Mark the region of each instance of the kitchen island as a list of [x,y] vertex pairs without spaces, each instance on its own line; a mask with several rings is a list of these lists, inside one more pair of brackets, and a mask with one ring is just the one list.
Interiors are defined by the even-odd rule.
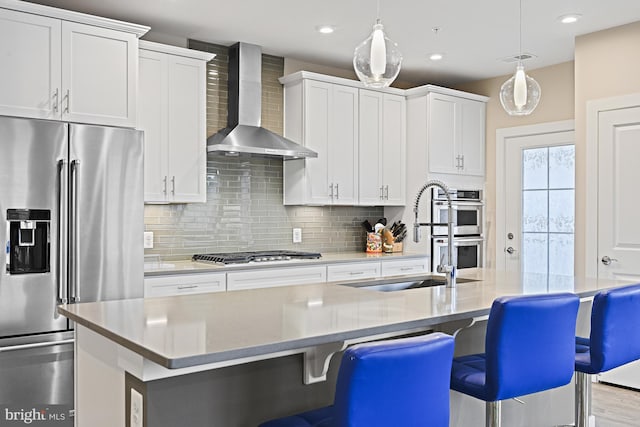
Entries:
[[[476,281],[461,283],[453,289],[440,286],[385,293],[366,289],[366,283],[303,285],[164,298],[124,300],[60,306],[59,312],[77,323],[76,346],[76,419],[78,427],[131,426],[132,406],[136,416],[143,416],[147,427],[161,427],[178,425],[235,427],[254,426],[263,420],[331,403],[339,357],[330,357],[352,343],[435,330],[451,332],[464,328],[456,337],[456,354],[482,351],[484,320],[494,299],[499,296],[568,291],[587,299],[599,290],[626,284],[609,280],[527,275],[520,277],[488,270],[463,272],[462,277]],[[505,425],[520,426],[531,425],[531,416],[542,424],[566,424],[571,422],[573,410],[571,385],[525,398],[528,404],[511,408],[511,401],[504,406]],[[452,392],[452,426],[470,426],[483,417],[484,404]],[[133,388],[143,396],[143,407],[130,403]],[[527,423],[520,418],[526,411]],[[580,317],[588,318],[588,310]]]

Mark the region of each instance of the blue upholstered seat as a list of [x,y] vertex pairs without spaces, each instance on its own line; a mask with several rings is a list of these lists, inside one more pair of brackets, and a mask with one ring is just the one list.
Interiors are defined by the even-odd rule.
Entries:
[[574,294],[562,293],[497,298],[493,303],[488,320],[485,344],[485,353],[455,358],[452,367],[451,385],[452,389],[488,402],[496,402],[565,385],[570,382],[573,374],[574,354],[574,341],[576,318],[580,299]]
[[449,423],[449,375],[455,342],[451,336],[439,333],[429,335],[356,345],[347,349],[342,358],[335,391],[334,405],[263,423],[260,427],[387,427],[393,426],[412,427],[447,427]]
[[640,284],[600,291],[594,298],[592,308],[590,338],[576,337],[575,371],[591,374],[601,373],[633,361],[640,358]]

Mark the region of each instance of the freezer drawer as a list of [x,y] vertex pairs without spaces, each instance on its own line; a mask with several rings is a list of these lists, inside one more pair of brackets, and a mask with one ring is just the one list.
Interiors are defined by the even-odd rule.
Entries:
[[[40,337],[51,341],[36,341],[32,338],[28,341],[0,340],[0,425],[9,421],[19,421],[21,416],[25,419],[32,415],[34,422],[38,420],[37,426],[73,427],[73,368],[74,348],[71,337],[58,335]],[[64,339],[65,344],[55,344],[60,338]]]

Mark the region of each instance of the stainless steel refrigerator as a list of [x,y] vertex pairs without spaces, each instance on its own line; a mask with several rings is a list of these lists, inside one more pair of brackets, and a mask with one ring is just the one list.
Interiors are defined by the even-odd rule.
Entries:
[[142,132],[136,130],[6,117],[0,117],[0,240],[5,246],[6,262],[0,273],[0,423],[12,417],[29,417],[32,410],[59,420],[50,425],[73,426],[68,412],[73,409],[73,324],[56,313],[56,305],[65,302],[85,302],[138,297],[143,297],[143,151]]

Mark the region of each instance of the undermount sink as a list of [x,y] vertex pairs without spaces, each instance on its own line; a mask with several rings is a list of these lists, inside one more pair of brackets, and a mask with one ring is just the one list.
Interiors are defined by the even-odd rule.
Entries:
[[[382,280],[378,280],[362,283],[353,283],[345,284],[343,285],[357,287],[369,290],[384,292],[392,292],[413,289],[446,285],[446,281],[444,277],[438,276],[427,276],[427,277],[416,280],[409,281],[400,279]],[[459,284],[464,283],[475,282],[479,280],[463,278],[457,278],[456,282]]]

